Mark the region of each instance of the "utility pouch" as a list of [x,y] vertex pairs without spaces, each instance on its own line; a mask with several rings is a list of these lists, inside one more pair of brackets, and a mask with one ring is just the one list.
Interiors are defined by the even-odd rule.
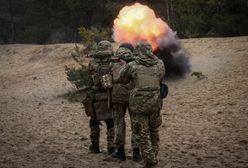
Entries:
[[94,114],[94,109],[93,108],[91,99],[88,97],[87,97],[82,101],[83,107],[84,105],[85,112],[87,116],[93,116]]
[[105,89],[109,89],[113,87],[113,79],[111,74],[104,74],[106,75],[102,75],[101,78],[102,87]]
[[168,94],[168,90],[169,92],[168,87],[166,84],[162,83],[160,85],[160,94],[162,99],[166,98]]
[[95,115],[97,116],[95,116],[98,121],[102,121],[105,120],[114,118],[112,116],[112,112],[109,108],[108,106],[108,102],[106,101],[97,101],[94,103]]

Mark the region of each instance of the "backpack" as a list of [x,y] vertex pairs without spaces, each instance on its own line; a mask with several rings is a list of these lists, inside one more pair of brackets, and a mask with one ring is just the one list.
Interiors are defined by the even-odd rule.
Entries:
[[105,90],[111,89],[113,87],[113,83],[112,68],[113,66],[111,62],[109,61],[111,60],[98,59],[100,60],[97,60],[98,65],[97,68],[96,73],[99,78],[99,80],[101,87]]

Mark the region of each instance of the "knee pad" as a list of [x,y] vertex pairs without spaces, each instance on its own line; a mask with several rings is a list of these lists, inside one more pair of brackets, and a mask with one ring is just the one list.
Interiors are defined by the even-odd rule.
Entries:
[[113,128],[114,126],[114,120],[113,119],[109,119],[105,121],[107,126],[107,129]]

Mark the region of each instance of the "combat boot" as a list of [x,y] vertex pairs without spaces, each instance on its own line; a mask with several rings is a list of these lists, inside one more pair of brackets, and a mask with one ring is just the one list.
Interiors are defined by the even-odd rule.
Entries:
[[93,143],[89,146],[89,150],[93,153],[100,153],[99,147],[99,143],[95,142],[91,142]]
[[120,147],[116,149],[118,150],[110,155],[114,158],[120,159],[118,160],[125,161],[126,160],[125,149],[124,150],[124,145],[123,145]]
[[135,161],[141,161],[142,159],[142,157],[141,157],[139,148],[133,148],[133,155],[132,160]]
[[110,155],[115,152],[115,147],[108,147],[108,155]]

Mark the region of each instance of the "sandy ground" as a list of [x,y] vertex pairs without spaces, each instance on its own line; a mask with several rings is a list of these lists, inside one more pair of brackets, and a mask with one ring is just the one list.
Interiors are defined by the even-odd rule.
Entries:
[[[0,45],[0,168],[79,168],[86,167],[99,168],[103,167],[124,168],[140,167],[143,163],[136,163],[131,160],[130,129],[130,122],[128,118],[127,148],[128,160],[123,162],[113,160],[106,154],[106,128],[102,125],[101,138],[101,154],[92,154],[88,152],[89,138],[88,119],[84,113],[81,104],[68,102],[63,95],[73,90],[73,86],[67,80],[64,71],[64,65],[72,66],[75,64],[69,55],[75,45],[71,44],[47,45],[20,45]],[[201,71],[208,78],[200,79],[189,75],[184,79],[177,81],[168,81],[170,92],[167,99],[165,99],[162,112],[163,118],[163,124],[160,129],[161,139],[161,146],[159,154],[159,168],[176,168],[180,167],[191,168],[210,168],[214,167],[229,168],[248,168],[248,74],[247,70],[248,60],[248,37],[238,37],[236,38],[214,38],[182,40],[185,48],[191,56],[192,71]]]

